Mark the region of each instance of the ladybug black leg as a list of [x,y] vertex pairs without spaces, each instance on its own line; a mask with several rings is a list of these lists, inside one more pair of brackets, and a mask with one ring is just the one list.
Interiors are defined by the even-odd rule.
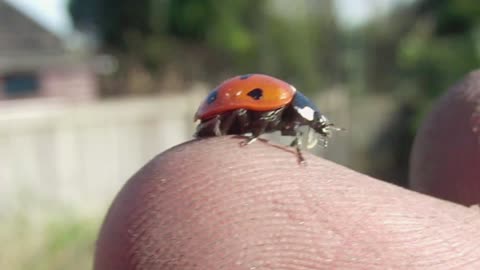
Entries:
[[219,116],[216,117],[201,123],[197,126],[196,134],[195,132],[194,137],[198,138],[212,136],[221,136],[222,134],[221,129],[220,131],[221,117]]
[[282,136],[283,135],[290,136],[295,136],[294,140],[292,141],[290,145],[291,147],[295,147],[297,156],[299,163],[304,164],[305,160],[301,151],[302,141],[303,132],[299,130],[300,124],[298,123],[293,123],[290,125],[286,126],[285,125],[281,131]]
[[230,132],[232,128],[232,126],[237,118],[240,110],[236,110],[225,116],[224,117],[221,122],[220,129],[221,133],[224,134],[229,134],[229,130]]
[[245,133],[248,128],[250,121],[249,116],[246,109],[240,109],[238,111],[237,109],[234,113],[236,116],[238,126],[239,130],[240,131],[238,132],[242,134]]
[[325,137],[324,137],[321,139],[322,145],[324,148],[328,147],[328,139]]
[[258,137],[254,137],[252,136],[250,137],[245,140],[241,142],[240,141],[240,146],[246,146],[257,140]]
[[213,128],[213,132],[215,135],[216,136],[221,136],[222,134],[221,130],[220,129],[221,119],[220,121],[220,116],[218,116],[214,118],[215,120]]
[[262,121],[261,125],[252,130],[252,134],[249,138],[244,141],[243,140],[240,144],[241,146],[245,146],[250,144],[257,140],[259,136],[263,133],[264,133],[266,126],[267,128],[268,122],[264,121]]
[[[245,131],[249,129],[248,128],[250,124],[250,118],[247,112],[247,110],[243,109],[238,109],[240,110],[236,110],[233,114],[234,114],[238,124],[240,133],[245,133]],[[252,143],[253,142],[257,139],[258,135],[256,137],[254,132],[252,132],[252,136],[245,140],[241,142],[240,141],[240,146],[245,146]]]
[[305,160],[301,151],[302,142],[302,138],[303,134],[301,131],[297,131],[296,135],[295,133],[295,138],[290,145],[291,147],[295,147],[299,163],[305,163]]
[[267,122],[271,122],[275,121],[279,119],[279,115],[283,112],[284,108],[279,109],[274,111],[271,111],[263,113],[260,117],[260,120],[267,121]]
[[278,110],[265,112],[253,118],[259,118],[253,122],[250,127],[252,136],[245,141],[241,142],[240,146],[245,146],[255,141],[261,134],[265,133],[265,132],[270,124],[276,121],[278,121],[279,117],[279,116],[283,110],[283,108]]

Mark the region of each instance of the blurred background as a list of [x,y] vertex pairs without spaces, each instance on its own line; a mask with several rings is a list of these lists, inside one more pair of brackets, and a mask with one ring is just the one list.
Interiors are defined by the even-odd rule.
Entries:
[[[453,83],[480,64],[480,5],[474,0],[229,0],[0,0],[0,240],[4,245],[0,252],[0,269],[90,269],[96,234],[109,204],[126,180],[151,158],[170,147],[190,139],[195,127],[191,117],[208,91],[227,78],[243,73],[265,73],[279,77],[291,83],[314,100],[332,121],[348,130],[332,139],[329,149],[314,149],[318,154],[353,169],[402,186],[407,186],[408,158],[415,132],[433,101]],[[280,137],[278,142],[289,142]]]

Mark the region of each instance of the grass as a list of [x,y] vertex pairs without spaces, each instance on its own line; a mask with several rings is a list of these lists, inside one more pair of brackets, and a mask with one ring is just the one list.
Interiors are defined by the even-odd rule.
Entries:
[[4,245],[0,253],[0,269],[21,270],[63,270],[67,269],[72,270],[83,270],[92,268],[93,255],[97,233],[101,222],[101,218],[84,218],[68,216],[51,218],[45,222],[33,222],[21,217],[14,218],[0,223],[0,240]]

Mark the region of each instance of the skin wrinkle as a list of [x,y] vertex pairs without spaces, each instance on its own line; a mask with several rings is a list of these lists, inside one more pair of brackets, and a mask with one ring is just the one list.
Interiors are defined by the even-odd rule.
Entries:
[[[152,226],[147,222],[155,221],[156,216],[152,216],[155,218],[151,218],[142,211],[137,212],[139,213],[133,212],[137,215],[132,215],[131,222],[128,226],[131,239],[132,242],[141,241],[144,236],[146,232],[145,228]],[[154,188],[148,192],[147,192],[146,196],[141,196],[141,198],[146,198],[143,200],[139,203],[144,206],[143,207],[154,215],[158,212],[154,203],[155,194],[162,193],[157,189]],[[144,225],[148,223],[148,226]]]
[[[210,242],[205,242],[200,246],[196,248],[202,249],[203,246],[209,246],[211,250],[213,248],[211,247],[216,247],[220,244],[222,244],[220,242],[213,240]],[[209,231],[207,226],[207,231],[205,231],[206,237],[204,238],[209,239],[212,237],[210,236],[215,236],[215,235],[211,230]],[[186,222],[184,223],[191,223],[191,220],[196,218],[197,217],[193,216],[189,219],[184,221]],[[197,219],[197,224],[203,226],[203,224],[206,222],[198,222],[198,220]],[[210,223],[216,224],[219,222],[213,221]],[[190,255],[195,257],[195,253],[191,253]],[[196,232],[194,229],[191,233],[196,234]],[[221,232],[218,232],[218,235],[221,235]],[[203,209],[208,211],[205,212],[209,212],[208,209]],[[198,210],[202,211],[201,209]],[[221,239],[220,236],[219,239]]]
[[[478,256],[478,255],[480,248],[480,243],[474,243],[470,249],[467,248],[466,251],[464,248],[463,254],[465,258],[470,258],[471,260],[471,262],[479,262],[480,260],[480,256]],[[471,229],[471,232],[473,239],[480,239],[480,232],[477,230],[472,231]],[[462,252],[458,246],[457,248],[459,252]],[[467,265],[465,264],[460,264],[463,265]]]
[[[359,215],[358,216],[357,220],[349,220],[350,229],[346,229],[341,227],[337,229],[338,232],[345,231],[347,232],[341,233],[344,239],[342,243],[355,242],[354,234],[359,232],[358,229],[371,232],[371,235],[376,235],[374,231],[369,229],[367,225],[369,220],[364,217],[365,216]],[[378,263],[380,264],[389,258],[382,259],[381,252],[380,250],[370,249],[369,251],[377,255],[377,261],[381,261]],[[374,218],[371,210],[376,207],[373,205],[365,207],[364,211],[370,213],[370,218]],[[347,204],[351,204],[350,201],[351,198],[345,197],[344,200]],[[339,249],[336,254],[339,254],[345,250]],[[341,207],[331,207],[334,209],[343,208]],[[334,213],[333,213],[325,216],[334,216]],[[342,196],[346,196],[346,193],[342,193]],[[379,240],[375,240],[375,242],[379,242]],[[334,268],[334,265],[329,266]],[[331,260],[335,262],[335,259]],[[334,256],[335,258],[339,256]],[[340,224],[343,222],[339,222]],[[318,205],[317,208],[318,210]]]
[[[300,243],[300,247],[297,249],[301,250],[305,250],[306,249],[305,246],[303,246],[301,239],[295,239],[295,237],[298,232],[294,232],[293,234],[292,232],[292,237],[296,242]],[[287,242],[282,242],[282,244],[287,245],[286,250],[290,250],[294,249],[296,243],[294,242],[289,243]],[[271,242],[274,244],[275,244],[275,242]]]
[[[268,218],[263,217],[263,218],[272,220],[273,219],[277,218],[279,216],[277,215],[276,215],[272,218],[270,218],[266,217]],[[283,209],[283,210],[276,208],[278,209],[272,209],[275,211],[284,211],[284,210],[288,211],[288,209]],[[272,198],[272,201],[274,204],[276,199],[274,199]],[[284,225],[279,223],[279,224],[276,225],[280,225],[284,226]],[[296,204],[291,205],[294,207],[295,205]],[[271,200],[269,199],[268,198],[267,196],[267,199],[268,200]],[[274,223],[278,223],[276,222],[271,222]],[[290,218],[291,220],[291,216],[289,216]],[[283,219],[278,220],[280,221]],[[288,198],[288,193],[287,196]],[[279,217],[282,218],[284,217]],[[284,223],[286,222],[281,222]],[[284,218],[283,220],[285,220]],[[278,202],[277,203],[278,205]],[[288,217],[288,214],[287,215]]]
[[[155,221],[158,219],[154,216],[152,219],[151,216],[148,220],[149,222],[145,224],[144,222],[140,221],[139,226],[144,223],[144,228],[145,228],[143,233],[141,233],[142,237],[143,238],[133,240],[132,243],[134,243],[137,241],[141,241],[154,244],[157,243],[153,240],[149,239],[149,235],[145,235],[145,230],[146,232],[149,227],[152,227],[156,225],[156,223],[151,221]],[[141,201],[139,205],[144,205],[147,211],[154,214],[158,212],[155,204],[150,205],[148,200],[144,200],[146,201]],[[145,257],[143,261],[139,262],[139,264],[141,264],[145,263],[144,261],[149,259],[153,256],[144,256],[145,251],[141,252],[135,252],[135,249],[132,254],[135,258],[135,254],[139,254],[140,257],[143,256]],[[141,212],[138,214],[143,216],[148,217],[148,215],[145,215]],[[147,190],[149,191],[156,192],[153,190]],[[145,198],[142,196],[140,196],[140,198]],[[155,185],[151,185],[156,187],[158,187]],[[159,225],[162,226],[162,224]]]
[[[357,219],[351,219],[344,221],[337,222],[339,219],[330,221],[328,218],[324,219],[320,219],[320,214],[319,216],[318,211],[324,209],[321,204],[316,204],[308,203],[305,205],[309,206],[312,212],[316,218],[319,223],[325,223],[329,224],[331,228],[335,228],[333,231],[342,238],[338,244],[339,245],[344,244],[348,244],[349,240],[353,239],[352,235],[353,235],[355,230],[361,229],[365,230],[366,227],[362,225],[363,217],[359,214]],[[345,250],[340,249],[336,250],[328,261],[332,263],[327,267],[332,268],[335,268],[335,263],[342,259],[340,254]],[[375,254],[377,258],[381,258],[381,252],[374,249],[370,249],[369,251]],[[345,225],[345,227],[340,227],[334,226],[335,222],[339,223],[338,224],[349,224],[350,229]],[[336,215],[333,213],[328,213],[322,216],[329,217],[333,217]],[[341,193],[343,197],[346,194]],[[354,241],[350,241],[353,243]]]
[[[156,214],[158,212],[153,200],[154,196],[140,196],[142,199],[139,204],[144,206],[138,208],[143,209],[144,207],[145,211],[141,211],[136,215],[133,216],[133,222],[128,226],[132,228],[129,232],[134,232],[139,231],[139,233],[131,236],[131,242],[134,248],[135,247],[134,243],[140,241],[147,243],[151,243],[152,247],[155,243],[155,240],[150,238],[148,234],[149,230],[148,229],[158,224],[157,219],[158,216]],[[152,258],[152,256],[145,256],[145,251],[141,251],[133,248],[130,254],[133,262],[140,265],[145,264],[145,262]],[[147,190],[147,194],[155,195],[159,190],[157,185],[153,185],[155,188],[151,190]],[[152,216],[144,213],[148,211]],[[138,215],[141,217],[137,219]]]
[[[421,241],[422,245],[418,245],[419,250],[423,250],[424,251],[421,255],[422,256],[431,255],[435,254],[438,256],[442,254],[438,254],[444,251],[445,255],[452,254],[458,254],[458,252],[453,252],[447,245],[447,249],[440,251],[434,249],[445,242],[449,240],[448,237],[445,238],[441,241],[437,239],[427,238],[420,236]],[[431,229],[436,230],[436,233],[440,235],[450,236],[451,238],[456,239],[457,237],[455,233],[446,232],[442,230],[438,230],[434,227],[426,228],[427,229]],[[406,246],[412,247],[412,244],[415,245],[415,241],[409,242],[404,239],[396,243],[400,243],[404,242]],[[385,235],[392,235],[397,230],[393,230],[390,232],[386,232]],[[434,259],[433,258],[433,262],[438,261],[438,258]],[[385,225],[395,225],[395,223],[390,224]],[[425,252],[426,251],[432,251],[429,253]],[[403,239],[400,236],[399,239]]]
[[[330,221],[327,217],[333,217],[336,215],[333,213],[329,213],[320,205],[322,204],[318,204],[310,207],[312,212],[314,216],[319,223],[325,223],[331,226],[326,226],[334,229],[331,230],[337,235],[341,237],[337,243],[339,246],[343,243],[348,243],[355,228],[361,227],[364,228],[358,221],[361,217],[359,214],[358,220],[341,221],[335,220]],[[337,249],[339,250],[334,251],[328,260],[332,264],[328,265],[330,269],[331,268],[335,267],[335,262],[341,259],[340,253],[344,251],[341,249]],[[339,224],[352,224],[351,229],[339,227],[335,226],[335,221]],[[327,213],[323,215],[327,218],[322,219],[318,212],[323,209]],[[371,250],[370,251],[379,255],[379,251]],[[310,203],[306,206],[311,205]]]
[[[248,269],[252,267],[259,269],[434,269],[448,265],[461,265],[471,261],[477,264],[480,251],[472,242],[471,236],[478,236],[479,221],[471,210],[434,199],[420,196],[412,192],[372,179],[306,153],[307,166],[299,168],[294,154],[262,142],[256,142],[244,148],[237,147],[240,140],[230,137],[221,137],[186,143],[156,157],[127,183],[113,203],[99,237],[96,258],[95,269]],[[430,244],[442,242],[447,246],[431,246],[432,257],[414,256]],[[438,254],[447,259],[440,265]],[[458,254],[450,254],[452,246]]]

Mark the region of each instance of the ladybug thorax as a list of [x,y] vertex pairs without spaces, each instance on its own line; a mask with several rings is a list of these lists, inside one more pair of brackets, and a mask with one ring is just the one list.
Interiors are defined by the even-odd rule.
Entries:
[[317,107],[306,97],[300,92],[296,92],[291,105],[296,112],[301,117],[306,121],[312,121],[320,119],[322,115]]

